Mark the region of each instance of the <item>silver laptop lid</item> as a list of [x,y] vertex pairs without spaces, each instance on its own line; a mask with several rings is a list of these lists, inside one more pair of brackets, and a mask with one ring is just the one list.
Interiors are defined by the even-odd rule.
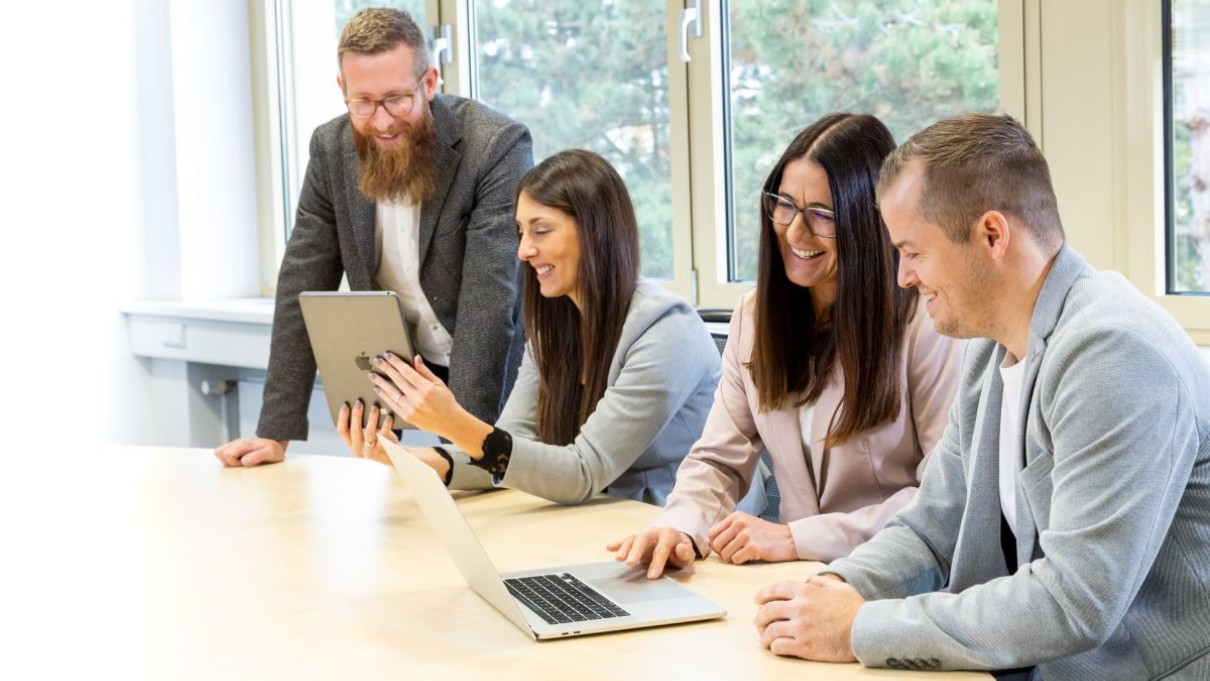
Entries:
[[516,625],[532,637],[537,638],[520,607],[506,588],[497,570],[443,482],[432,468],[404,450],[397,444],[384,439],[380,439],[397,471],[401,474],[426,519],[435,532],[468,585]]

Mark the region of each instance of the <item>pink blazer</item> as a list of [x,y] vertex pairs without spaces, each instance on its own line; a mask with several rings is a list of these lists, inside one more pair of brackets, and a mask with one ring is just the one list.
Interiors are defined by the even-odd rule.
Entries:
[[900,370],[901,409],[895,419],[833,448],[824,448],[823,441],[844,392],[839,364],[814,406],[810,436],[810,458],[805,457],[798,409],[793,407],[769,412],[759,411],[757,393],[747,366],[754,342],[755,290],[741,300],[732,319],[722,362],[722,377],[702,435],[682,463],[665,508],[652,525],[676,527],[692,536],[703,556],[709,552],[706,536],[710,527],[731,513],[751,484],[762,449],[768,448],[781,497],[780,521],[790,526],[800,559],[828,561],[848,555],[853,548],[872,537],[893,515],[913,500],[928,456],[945,429],[949,407],[957,385],[964,342],[937,334],[923,305],[918,305],[902,343]]

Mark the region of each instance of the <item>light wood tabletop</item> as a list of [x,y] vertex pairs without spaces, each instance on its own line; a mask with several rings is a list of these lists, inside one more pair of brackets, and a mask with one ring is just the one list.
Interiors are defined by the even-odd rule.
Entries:
[[[252,469],[224,469],[207,449],[110,447],[74,449],[70,455],[8,473],[1,624],[4,628],[0,678],[299,679],[650,679],[906,678],[923,674],[783,659],[762,649],[753,623],[755,591],[776,580],[801,579],[820,566],[809,563],[732,566],[711,557],[674,578],[722,604],[729,612],[724,620],[535,643],[465,585],[393,470],[375,462],[340,457],[292,456],[285,463]],[[605,543],[646,526],[658,509],[640,503],[602,498],[580,507],[562,507],[522,493],[507,490],[455,496],[500,571],[610,560]],[[957,673],[942,678],[990,678],[985,674]]]

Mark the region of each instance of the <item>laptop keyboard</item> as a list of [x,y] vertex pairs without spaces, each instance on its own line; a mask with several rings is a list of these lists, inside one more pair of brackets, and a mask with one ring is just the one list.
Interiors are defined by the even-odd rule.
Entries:
[[555,624],[607,619],[616,617],[629,616],[627,612],[575,577],[567,573],[505,579],[505,584],[510,593],[550,624]]

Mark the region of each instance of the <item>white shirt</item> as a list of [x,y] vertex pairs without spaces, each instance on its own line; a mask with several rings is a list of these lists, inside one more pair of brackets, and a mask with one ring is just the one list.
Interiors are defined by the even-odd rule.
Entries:
[[377,284],[383,289],[398,292],[416,352],[422,355],[426,361],[448,367],[453,338],[438,319],[421,287],[419,279],[419,231],[420,205],[414,203],[380,202],[376,204],[375,229],[376,252],[379,265],[376,275]]
[[1003,391],[1001,407],[999,441],[999,488],[1002,511],[1005,518],[1014,535],[1018,535],[1016,513],[1016,485],[1018,474],[1023,464],[1021,451],[1022,446],[1019,427],[1021,422],[1020,405],[1024,376],[1025,362],[1015,360],[1011,355],[1006,355],[1005,362],[1014,362],[1008,366],[1001,365],[1000,372],[1003,384]]

